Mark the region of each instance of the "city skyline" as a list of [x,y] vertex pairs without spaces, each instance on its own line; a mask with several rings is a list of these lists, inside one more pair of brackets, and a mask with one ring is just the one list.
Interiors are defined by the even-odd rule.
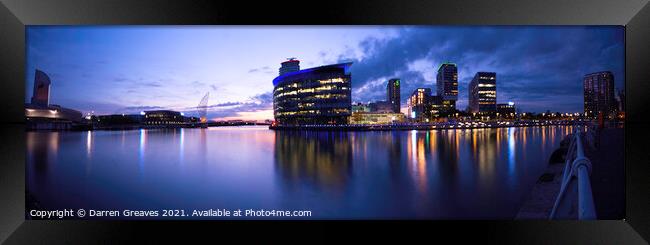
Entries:
[[[300,59],[302,69],[348,61],[352,61],[352,101],[357,102],[385,101],[387,80],[398,77],[402,81],[401,93],[407,95],[418,87],[436,88],[436,73],[440,64],[448,61],[458,64],[458,109],[465,110],[469,82],[477,71],[496,71],[498,78],[497,102],[514,101],[522,111],[540,111],[581,112],[583,107],[582,79],[585,74],[605,70],[613,71],[617,91],[624,88],[624,57],[623,28],[613,26],[573,27],[319,27],[33,27],[27,29],[26,103],[30,99],[35,69],[43,70],[52,77],[51,103],[78,109],[85,113],[92,110],[99,114],[136,113],[142,110],[170,109],[193,113],[203,94],[210,92],[208,119],[273,119],[272,81],[278,74],[279,64],[291,56]],[[401,96],[401,106],[405,108],[407,96]]]

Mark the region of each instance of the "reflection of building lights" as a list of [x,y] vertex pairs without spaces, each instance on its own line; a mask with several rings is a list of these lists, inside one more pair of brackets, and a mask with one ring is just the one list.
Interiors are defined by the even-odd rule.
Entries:
[[86,147],[87,149],[87,156],[90,157],[92,152],[92,131],[88,130],[90,131],[87,131]]

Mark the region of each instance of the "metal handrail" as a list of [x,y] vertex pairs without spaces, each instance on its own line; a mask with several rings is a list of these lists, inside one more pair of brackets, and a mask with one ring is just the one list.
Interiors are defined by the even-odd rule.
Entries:
[[[590,160],[585,156],[582,138],[584,132],[578,131],[573,134],[566,156],[566,160],[561,188],[550,215],[550,219],[570,219],[576,217],[581,220],[592,220],[596,219],[595,207],[591,188],[590,177],[592,166]],[[574,206],[578,206],[577,215],[575,212]],[[576,199],[578,203],[575,205]]]

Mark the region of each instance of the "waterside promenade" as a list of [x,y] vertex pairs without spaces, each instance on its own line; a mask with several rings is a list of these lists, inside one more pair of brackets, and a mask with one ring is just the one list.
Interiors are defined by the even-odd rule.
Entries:
[[528,120],[526,121],[497,121],[483,122],[479,121],[465,122],[453,122],[431,123],[406,123],[384,124],[371,125],[367,124],[362,125],[358,124],[336,125],[272,125],[268,128],[275,130],[320,130],[343,131],[370,131],[393,130],[425,130],[448,129],[463,129],[486,128],[520,127],[542,126],[559,125],[590,125],[592,121],[564,120]]

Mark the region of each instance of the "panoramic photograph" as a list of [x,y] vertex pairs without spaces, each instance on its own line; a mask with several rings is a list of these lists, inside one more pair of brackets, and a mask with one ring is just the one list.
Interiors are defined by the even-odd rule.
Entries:
[[621,219],[625,218],[624,134],[625,108],[625,29],[621,26],[26,26],[25,115],[26,128],[25,217],[32,220],[338,220],[425,219],[430,220]]

